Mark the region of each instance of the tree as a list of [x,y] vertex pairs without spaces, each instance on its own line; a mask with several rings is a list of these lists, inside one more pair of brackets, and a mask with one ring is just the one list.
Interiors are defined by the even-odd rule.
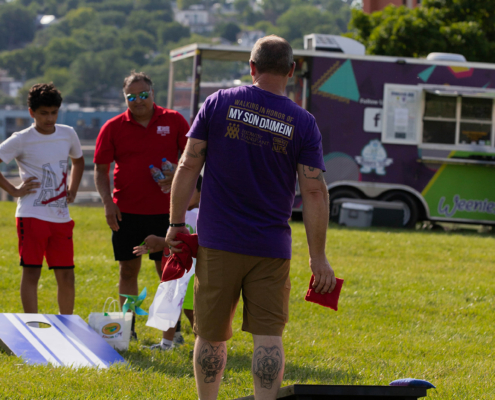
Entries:
[[73,30],[71,37],[79,42],[81,46],[83,46],[86,51],[90,50],[96,52],[106,50],[119,49],[121,46],[121,41],[119,38],[119,30],[113,26],[106,26],[99,23],[99,21],[95,21],[93,24],[89,24],[86,28],[78,29]]
[[135,0],[135,8],[138,9],[143,9],[148,11],[152,11],[161,10],[171,11],[171,7],[170,0]]
[[350,36],[363,43],[366,47],[369,54],[401,56],[408,57],[423,57],[432,52],[443,52],[462,53],[469,61],[495,62],[495,4],[491,2],[473,2],[466,0],[426,0],[422,6],[411,10],[405,7],[388,6],[383,10],[369,15],[357,10],[353,10],[349,28],[351,32]]
[[57,15],[59,16],[63,16],[67,14],[70,11],[78,8],[82,2],[81,0],[65,0],[63,3],[58,6],[57,11]]
[[120,39],[124,49],[128,49],[134,47],[140,47],[145,49],[148,51],[152,50],[156,50],[156,41],[154,37],[149,33],[143,30],[136,30],[132,31],[127,29],[120,31]]
[[37,77],[43,75],[44,70],[43,68],[45,57],[43,49],[33,45],[29,45],[24,48],[4,53],[0,53],[0,68],[7,70],[11,76],[12,76],[16,79],[23,80]]
[[262,6],[266,19],[273,23],[275,23],[278,17],[284,13],[290,8],[291,4],[291,0],[262,0]]
[[2,50],[19,48],[23,45],[32,41],[35,33],[35,14],[20,4],[16,3],[10,3],[0,6],[0,51]]
[[57,68],[53,67],[47,69],[44,74],[43,78],[43,82],[53,82],[58,89],[64,94],[65,92],[65,87],[71,78],[69,70],[66,68]]
[[32,11],[35,11],[35,14],[46,14],[60,16],[57,12],[59,4],[58,4],[57,0],[18,0],[18,3],[28,8]]
[[225,24],[221,24],[217,26],[217,30],[221,37],[231,42],[236,42],[237,40],[237,34],[241,32],[241,31],[240,27],[236,24],[231,22]]
[[234,4],[233,2],[234,7],[238,12],[242,14],[251,9],[250,4],[250,0],[234,0]]
[[182,39],[190,37],[191,33],[189,28],[180,24],[181,23],[175,22],[165,23],[160,26],[157,33],[159,43],[162,46],[169,42],[177,42]]
[[177,7],[182,10],[186,10],[192,5],[202,4],[202,0],[177,0]]
[[124,27],[126,22],[126,15],[124,12],[120,11],[104,11],[99,13],[99,18],[104,25],[109,25],[114,26],[120,28]]
[[293,7],[277,19],[277,26],[280,35],[293,44],[296,39],[301,44],[304,35],[313,33],[332,34],[338,34],[343,33],[340,27],[335,21],[335,16],[325,10],[323,12],[314,6],[310,6],[306,5]]
[[71,11],[66,14],[65,19],[71,31],[74,29],[84,28],[87,25],[94,22],[96,20],[98,20],[98,15],[96,11],[92,8],[86,7],[82,7],[84,8],[79,8]]
[[158,29],[165,23],[173,22],[173,18],[170,12],[166,11],[157,11],[151,12],[143,10],[137,10],[132,12],[127,19],[126,26],[130,31],[137,30],[144,30],[156,37]]
[[124,12],[127,16],[134,8],[134,0],[107,0],[103,1],[99,0],[94,0],[90,1],[86,0],[86,3],[94,9],[98,11],[117,11]]
[[151,78],[153,82],[153,87],[155,94],[155,102],[159,105],[165,107],[167,106],[168,79],[169,75],[169,65],[168,58],[167,56],[163,63],[156,65],[148,65],[143,68],[143,72],[147,73]]
[[277,27],[268,21],[264,20],[265,21],[260,21],[255,24],[254,27],[255,30],[259,30],[265,32],[265,34],[269,35],[270,34],[278,34]]
[[53,38],[45,49],[45,68],[56,67],[68,68],[70,65],[84,49],[84,48],[79,41],[73,38],[62,37],[60,38]]
[[26,106],[27,104],[27,100],[29,91],[32,86],[38,83],[44,82],[42,78],[38,77],[39,78],[34,78],[30,79],[25,82],[24,83],[23,87],[19,89],[17,96],[15,100],[16,104],[19,105]]
[[68,100],[74,102],[82,103],[90,105],[98,105],[107,103],[108,99],[107,95],[110,90],[121,87],[123,79],[131,70],[137,67],[137,64],[123,58],[118,50],[110,50],[96,53],[94,52],[88,52],[80,54],[76,60],[71,64],[70,71],[71,78],[67,85],[68,89]]

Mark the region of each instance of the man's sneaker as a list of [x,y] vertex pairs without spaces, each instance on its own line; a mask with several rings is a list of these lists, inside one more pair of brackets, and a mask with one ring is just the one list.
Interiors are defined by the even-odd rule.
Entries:
[[181,333],[180,332],[176,332],[174,335],[174,337],[173,341],[174,345],[179,346],[183,345],[185,342],[185,341]]
[[142,347],[148,348],[151,350],[169,351],[173,350],[174,346],[160,343],[156,344],[155,344],[148,347],[144,346]]

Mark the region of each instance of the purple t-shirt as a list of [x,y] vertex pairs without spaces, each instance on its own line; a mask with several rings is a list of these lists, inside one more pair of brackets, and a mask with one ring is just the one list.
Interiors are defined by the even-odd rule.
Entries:
[[200,246],[254,256],[291,259],[291,231],[288,221],[290,217],[295,193],[297,165],[301,164],[325,170],[322,151],[321,136],[313,116],[286,97],[277,95],[251,85],[225,90],[221,90],[208,97],[199,112],[187,136],[208,142],[197,229]]

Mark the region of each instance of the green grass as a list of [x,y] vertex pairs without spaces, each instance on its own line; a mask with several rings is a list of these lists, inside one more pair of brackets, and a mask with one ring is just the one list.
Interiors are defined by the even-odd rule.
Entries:
[[[296,383],[319,384],[387,385],[394,379],[409,377],[426,379],[438,387],[429,391],[428,399],[495,399],[494,327],[495,323],[495,237],[476,233],[411,231],[359,230],[330,227],[327,237],[328,257],[338,276],[345,279],[338,313],[304,301],[304,296],[310,276],[306,240],[302,223],[294,222],[290,321],[283,336],[287,361],[283,386]],[[161,333],[145,326],[145,317],[138,317],[139,342],[132,342],[129,351],[122,354],[130,365],[106,370],[57,368],[25,366],[20,359],[0,353],[0,398],[73,399],[132,399],[136,398],[197,399],[191,359],[194,337],[184,317],[186,345],[169,353],[152,353],[139,347],[158,341]],[[74,236],[76,256],[76,313],[86,320],[90,312],[99,311],[108,295],[117,297],[118,267],[113,257],[109,232],[101,208],[70,207],[76,224]],[[18,290],[21,272],[18,262],[13,203],[0,203],[0,275],[0,312],[22,312]],[[250,336],[240,330],[241,315],[239,308],[234,324],[234,336],[228,343],[228,360],[219,399],[231,399],[252,394],[250,363],[252,344]],[[39,305],[41,313],[58,313],[55,278],[47,268],[43,268],[39,296]],[[140,276],[140,288],[147,286],[149,295],[144,304],[145,310],[151,304],[158,282],[152,262],[145,261]]]

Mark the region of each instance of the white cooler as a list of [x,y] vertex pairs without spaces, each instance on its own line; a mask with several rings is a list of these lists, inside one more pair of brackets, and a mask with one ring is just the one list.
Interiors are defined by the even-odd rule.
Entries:
[[353,227],[370,227],[373,215],[373,205],[360,204],[349,202],[344,202],[340,208],[339,223],[341,225]]

